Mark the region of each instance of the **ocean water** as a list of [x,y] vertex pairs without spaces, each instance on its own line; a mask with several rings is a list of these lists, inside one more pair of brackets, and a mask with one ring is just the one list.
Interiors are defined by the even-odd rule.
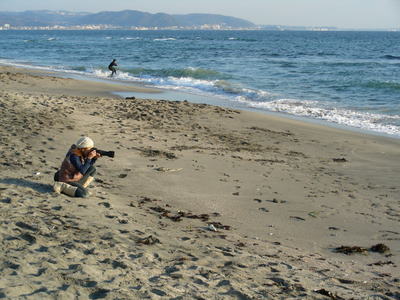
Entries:
[[0,63],[4,64],[59,71],[72,76],[81,76],[92,79],[107,79],[109,74],[107,67],[113,57],[117,59],[119,71],[114,80],[129,82],[140,82],[145,85],[188,95],[188,99],[199,97],[209,103],[237,108],[273,112],[315,120],[386,134],[400,139],[400,32],[331,32],[259,31],[137,31],[113,30],[109,31],[0,31]]

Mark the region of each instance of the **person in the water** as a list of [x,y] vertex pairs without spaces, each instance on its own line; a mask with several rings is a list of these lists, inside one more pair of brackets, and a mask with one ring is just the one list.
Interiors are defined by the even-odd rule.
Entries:
[[115,66],[118,66],[116,62],[116,59],[112,59],[114,60],[109,64],[108,68],[111,72],[110,78],[111,76],[112,78],[115,73],[116,75],[117,69],[116,71]]

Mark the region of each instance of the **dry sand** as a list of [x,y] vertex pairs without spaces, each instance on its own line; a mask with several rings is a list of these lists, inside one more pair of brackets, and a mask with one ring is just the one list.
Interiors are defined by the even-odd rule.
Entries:
[[[143,88],[65,79],[26,70],[0,67],[0,213],[1,257],[0,298],[11,299],[399,299],[400,211],[400,140],[346,131],[282,118],[206,105],[145,99],[126,100],[111,95],[107,91],[143,91]],[[89,199],[77,199],[52,193],[52,177],[69,147],[82,135],[92,136],[98,148],[116,151],[116,159],[104,157],[97,164],[98,174]],[[341,246],[359,246],[360,253],[348,255],[334,251]],[[381,243],[390,249],[382,253],[374,252],[369,248]]]

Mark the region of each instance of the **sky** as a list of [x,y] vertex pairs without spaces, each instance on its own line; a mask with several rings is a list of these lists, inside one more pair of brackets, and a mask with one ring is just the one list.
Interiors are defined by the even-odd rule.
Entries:
[[204,13],[221,14],[245,19],[259,25],[320,26],[332,26],[340,28],[370,29],[391,28],[400,28],[400,0],[244,0],[122,0],[0,0],[0,11],[49,10],[61,10],[90,12],[109,11],[116,11],[128,9],[152,13],[161,12],[171,14]]

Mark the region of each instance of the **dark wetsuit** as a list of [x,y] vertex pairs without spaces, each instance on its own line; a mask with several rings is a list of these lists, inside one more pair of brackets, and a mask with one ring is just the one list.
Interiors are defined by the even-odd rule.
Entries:
[[108,67],[108,69],[112,72],[111,74],[111,78],[115,73],[116,75],[116,71],[115,66],[117,66],[116,60],[114,59],[110,64]]

